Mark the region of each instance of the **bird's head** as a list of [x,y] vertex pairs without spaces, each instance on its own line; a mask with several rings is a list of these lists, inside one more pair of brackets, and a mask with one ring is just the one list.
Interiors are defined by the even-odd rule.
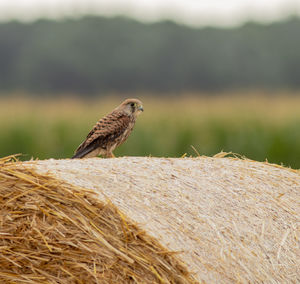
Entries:
[[117,110],[125,112],[127,115],[132,116],[132,115],[136,117],[144,111],[141,100],[136,99],[126,99],[117,109]]

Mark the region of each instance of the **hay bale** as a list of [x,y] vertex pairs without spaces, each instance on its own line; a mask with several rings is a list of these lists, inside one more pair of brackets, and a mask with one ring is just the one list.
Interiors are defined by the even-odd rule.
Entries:
[[29,279],[35,283],[52,282],[68,283],[74,281],[86,283],[109,282],[166,282],[191,283],[195,280],[208,283],[257,282],[299,283],[299,251],[300,175],[298,171],[268,164],[239,159],[201,157],[177,159],[131,157],[133,158],[31,161],[26,163],[2,164],[0,172],[1,208],[1,240],[0,249],[6,253],[0,260],[0,279],[15,281],[20,274],[24,280]]

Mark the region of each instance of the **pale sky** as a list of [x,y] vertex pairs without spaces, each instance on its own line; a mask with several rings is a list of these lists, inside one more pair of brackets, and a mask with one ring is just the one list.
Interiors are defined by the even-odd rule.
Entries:
[[196,26],[207,25],[222,25],[229,26],[239,24],[249,20],[256,20],[264,22],[270,22],[275,20],[284,18],[290,15],[300,14],[300,0],[207,0],[203,1],[199,0],[0,0],[0,21],[11,19],[32,20],[39,18],[58,18],[91,14],[110,16],[120,15],[124,15],[135,18],[142,21],[156,21],[162,19],[171,19],[183,23]]

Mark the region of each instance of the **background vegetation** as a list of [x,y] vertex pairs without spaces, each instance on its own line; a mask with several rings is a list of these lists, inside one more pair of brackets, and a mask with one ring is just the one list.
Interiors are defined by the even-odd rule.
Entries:
[[[126,143],[115,152],[116,156],[145,155],[172,157],[179,157],[184,154],[198,156],[191,147],[192,144],[201,155],[213,155],[221,151],[230,151],[244,155],[249,158],[262,161],[266,159],[270,162],[300,168],[300,97],[283,95],[275,97],[271,100],[260,93],[250,94],[246,92],[243,96],[229,95],[211,97],[207,96],[198,97],[186,95],[175,100],[153,98],[140,96],[144,102],[145,112],[139,117],[134,131]],[[98,118],[111,111],[123,99],[114,97],[100,100],[89,101],[77,99],[42,100],[32,99],[2,99],[0,106],[0,157],[14,153],[23,153],[22,159],[27,160],[31,158],[67,158],[71,157],[75,149],[85,137]]]
[[65,92],[79,93],[86,96],[113,91],[120,93],[136,91],[149,91],[172,95],[181,92],[205,90],[215,91],[248,88],[255,89],[268,88],[272,89],[299,88],[300,58],[299,54],[300,46],[300,19],[291,18],[284,21],[266,25],[250,23],[234,28],[193,28],[169,22],[162,22],[147,24],[124,18],[85,17],[78,19],[67,19],[59,21],[42,20],[31,23],[8,22],[0,24],[0,90],[4,91],[23,90],[41,95],[51,91],[52,95]]
[[[116,151],[116,155],[145,155],[179,157],[184,154],[197,156],[191,145],[202,155],[213,155],[221,151],[231,151],[256,160],[267,160],[300,169],[300,97],[298,92],[300,85],[300,19],[294,18],[271,24],[248,23],[236,28],[193,28],[166,21],[147,24],[124,18],[85,17],[76,19],[66,19],[59,21],[41,20],[33,22],[0,22],[0,156],[23,152],[22,159],[39,158],[64,158],[71,157],[75,149],[98,119],[118,105],[123,98],[136,96],[144,101],[146,111],[139,119],[134,132],[126,143]],[[14,92],[27,94],[23,99],[14,97]],[[256,93],[252,90],[265,90]]]

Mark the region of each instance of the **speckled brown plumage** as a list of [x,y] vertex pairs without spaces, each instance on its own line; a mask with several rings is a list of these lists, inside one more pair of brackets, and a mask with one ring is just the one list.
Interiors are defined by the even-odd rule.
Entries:
[[118,107],[111,113],[99,120],[93,128],[89,133],[86,138],[79,146],[75,152],[75,155],[71,158],[81,158],[94,157],[100,155],[107,157],[113,157],[112,151],[121,144],[126,141],[132,130],[134,126],[137,117],[143,110],[142,104],[139,100],[135,99],[127,99]]

